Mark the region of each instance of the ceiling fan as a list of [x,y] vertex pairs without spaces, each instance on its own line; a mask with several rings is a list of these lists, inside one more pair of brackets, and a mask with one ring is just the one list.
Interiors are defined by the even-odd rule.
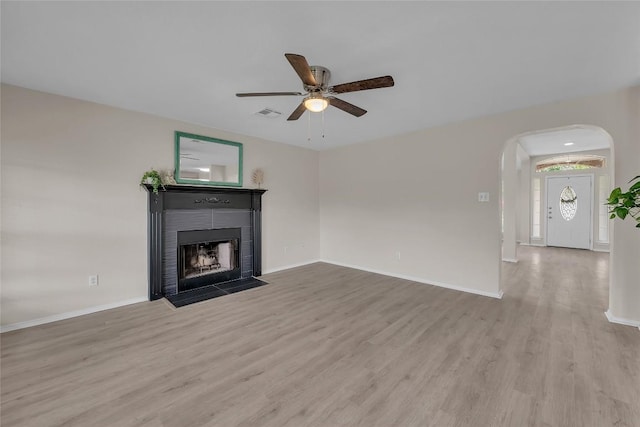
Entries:
[[367,111],[332,95],[337,94],[395,86],[392,76],[385,76],[329,86],[329,82],[331,74],[327,68],[320,66],[310,66],[304,56],[287,52],[285,56],[292,66],[302,81],[305,93],[297,92],[267,92],[237,93],[236,96],[241,97],[274,96],[301,96],[306,95],[304,99],[288,118],[289,121],[299,119],[306,109],[313,112],[321,112],[330,105],[358,117],[364,115]]

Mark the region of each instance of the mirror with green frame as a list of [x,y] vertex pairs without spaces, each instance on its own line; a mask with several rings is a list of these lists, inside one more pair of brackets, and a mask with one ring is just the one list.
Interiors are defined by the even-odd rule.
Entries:
[[241,143],[176,131],[175,136],[175,178],[177,183],[184,184],[242,187],[242,175],[243,147]]

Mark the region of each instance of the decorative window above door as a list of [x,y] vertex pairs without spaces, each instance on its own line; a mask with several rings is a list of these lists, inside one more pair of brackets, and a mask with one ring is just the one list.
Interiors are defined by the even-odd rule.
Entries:
[[579,170],[597,168],[601,168],[605,166],[605,157],[595,155],[573,154],[569,154],[567,155],[559,156],[542,160],[536,163],[536,172],[551,172],[556,171]]

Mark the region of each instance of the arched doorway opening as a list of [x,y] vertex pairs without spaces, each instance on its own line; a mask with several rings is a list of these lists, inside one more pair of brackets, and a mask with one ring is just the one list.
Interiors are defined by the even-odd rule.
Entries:
[[[505,143],[500,162],[501,189],[500,200],[501,242],[501,261],[518,263],[518,248],[522,246],[555,246],[610,252],[613,222],[608,220],[607,207],[603,204],[612,187],[614,172],[614,145],[610,134],[598,126],[584,125],[572,125],[564,127],[534,131],[516,135]],[[576,188],[583,188],[583,194],[576,197]],[[580,229],[575,228],[581,220],[582,224]],[[576,243],[571,238],[581,241]]]

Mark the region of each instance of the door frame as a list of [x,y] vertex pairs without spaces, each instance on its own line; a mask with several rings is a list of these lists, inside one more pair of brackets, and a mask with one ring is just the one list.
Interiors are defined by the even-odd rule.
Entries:
[[548,223],[548,180],[556,178],[588,177],[590,180],[590,205],[589,209],[590,213],[589,230],[589,250],[593,252],[594,242],[593,236],[594,220],[594,174],[567,174],[565,175],[561,175],[545,176],[544,193],[544,201],[545,235],[545,246],[548,247],[548,234],[549,230]]

